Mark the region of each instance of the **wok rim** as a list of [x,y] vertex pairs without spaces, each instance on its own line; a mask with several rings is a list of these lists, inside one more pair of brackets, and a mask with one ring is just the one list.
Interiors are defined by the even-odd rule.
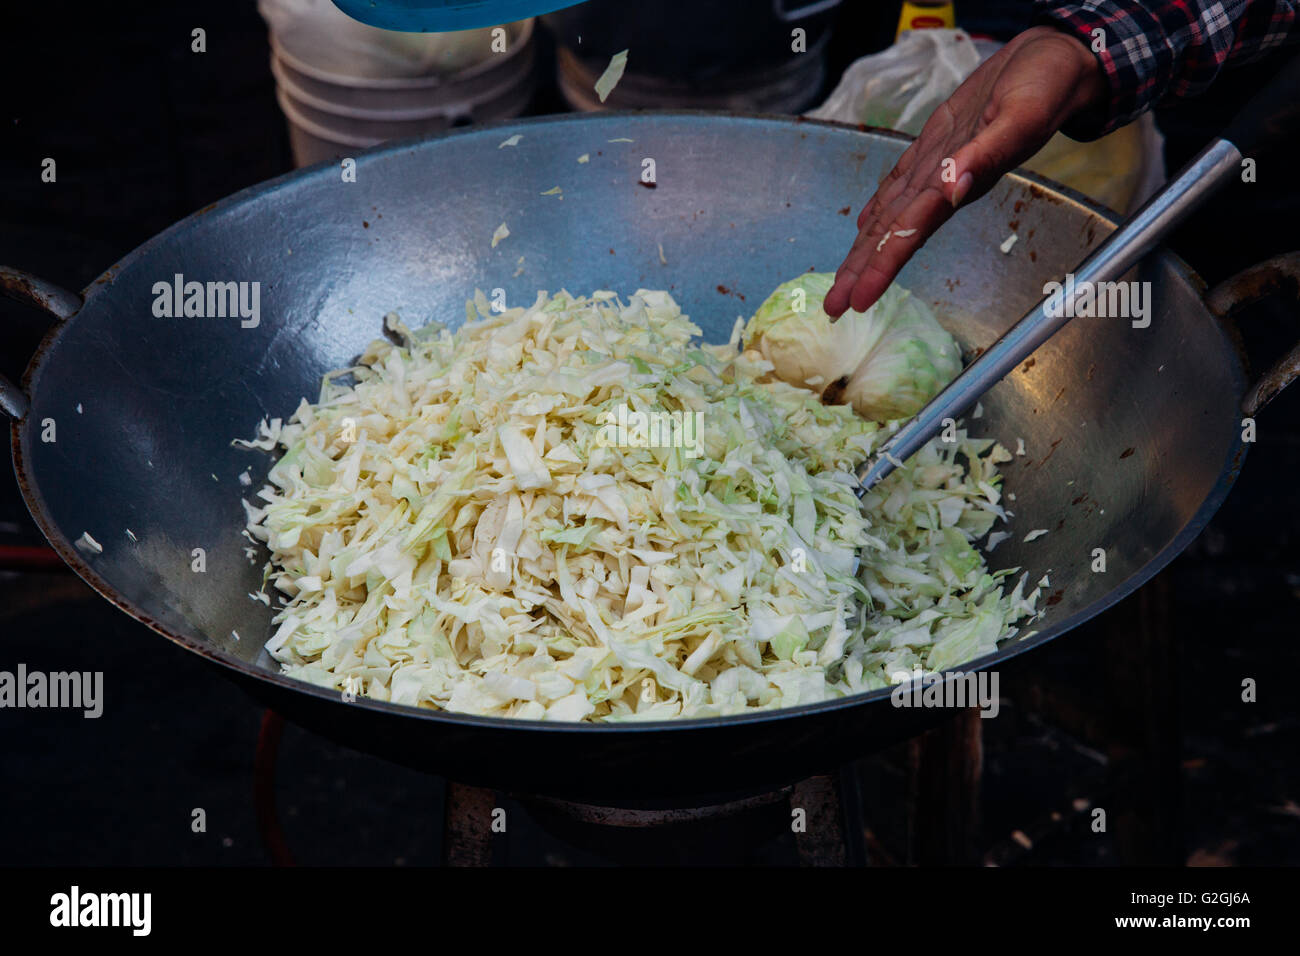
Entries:
[[[25,419],[10,421],[11,453],[15,475],[26,506],[44,537],[61,559],[90,587],[124,613],[175,644],[233,673],[227,676],[269,683],[284,691],[304,693],[335,706],[366,709],[378,717],[406,717],[455,728],[542,733],[590,734],[709,733],[798,718],[810,720],[880,702],[890,697],[899,684],[809,704],[725,716],[625,722],[560,722],[484,716],[359,698],[346,703],[340,693],[257,666],[205,641],[174,632],[116,592],[61,535],[48,515],[34,475],[29,472],[24,440]],[[1243,466],[1248,445],[1238,442],[1197,511],[1172,539],[1141,568],[1093,602],[1068,617],[943,674],[987,671],[1061,636],[1115,606],[1163,570],[1201,533],[1225,500]],[[391,141],[358,152],[357,159],[369,160],[453,137],[489,136],[500,129],[598,121],[639,121],[672,118],[753,122],[797,128],[812,125],[850,136],[869,134],[909,144],[915,137],[894,130],[772,113],[696,110],[642,110],[516,118]],[[251,185],[200,209],[147,239],[82,289],[83,305],[67,320],[54,323],[35,350],[21,380],[23,391],[32,396],[31,383],[38,378],[55,342],[93,300],[114,282],[115,275],[177,237],[206,217],[252,201],[290,184],[337,168],[337,161],[328,160]],[[1074,190],[1020,167],[1004,177],[1037,186],[1084,209],[1114,230],[1118,213]],[[1227,322],[1213,322],[1223,338],[1240,400],[1248,382],[1240,344],[1227,331]],[[1201,296],[1207,285],[1184,260],[1162,244],[1148,254],[1167,264]]]

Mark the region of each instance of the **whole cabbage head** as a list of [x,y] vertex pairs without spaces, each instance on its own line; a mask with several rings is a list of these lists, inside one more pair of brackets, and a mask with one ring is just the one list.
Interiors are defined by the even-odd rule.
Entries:
[[961,368],[960,348],[950,334],[941,326],[928,306],[899,285],[891,285],[867,312],[848,311],[834,324],[821,306],[834,281],[833,273],[807,273],[780,285],[758,309],[744,330],[745,347],[757,350],[773,364],[776,375],[787,382],[816,390],[826,404],[850,404],[862,417],[879,422],[908,418],[918,411],[957,375]]

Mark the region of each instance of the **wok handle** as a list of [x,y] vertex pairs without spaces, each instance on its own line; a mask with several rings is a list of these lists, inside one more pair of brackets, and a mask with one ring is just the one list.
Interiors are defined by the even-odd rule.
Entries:
[[[6,297],[38,308],[60,321],[68,319],[84,305],[81,296],[23,271],[0,265],[0,293]],[[20,421],[25,417],[30,405],[27,394],[0,374],[0,410],[15,420]]]
[[[1300,250],[1278,256],[1247,268],[1215,286],[1205,297],[1205,303],[1212,313],[1223,320],[1229,318],[1249,304],[1283,291],[1300,302]],[[1243,398],[1241,407],[1244,414],[1252,417],[1300,375],[1300,342],[1249,387]]]

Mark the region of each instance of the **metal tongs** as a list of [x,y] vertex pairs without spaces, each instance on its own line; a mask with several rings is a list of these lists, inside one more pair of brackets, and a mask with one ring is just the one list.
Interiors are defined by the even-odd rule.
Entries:
[[1300,56],[1295,57],[1254,97],[1225,130],[1074,269],[1075,283],[1038,303],[883,445],[874,459],[863,464],[857,473],[860,497],[941,432],[945,419],[958,417],[1071,319],[1084,288],[1119,279],[1189,214],[1232,178],[1242,175],[1243,160],[1267,157],[1272,163],[1261,175],[1288,176],[1295,162],[1279,155],[1284,133],[1300,126]]

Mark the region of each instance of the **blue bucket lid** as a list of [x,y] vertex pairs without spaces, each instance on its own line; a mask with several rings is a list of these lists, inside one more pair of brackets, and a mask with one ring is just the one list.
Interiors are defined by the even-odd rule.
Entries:
[[390,30],[408,32],[445,32],[471,29],[513,22],[574,5],[580,0],[333,0],[335,5],[352,18],[369,25]]

